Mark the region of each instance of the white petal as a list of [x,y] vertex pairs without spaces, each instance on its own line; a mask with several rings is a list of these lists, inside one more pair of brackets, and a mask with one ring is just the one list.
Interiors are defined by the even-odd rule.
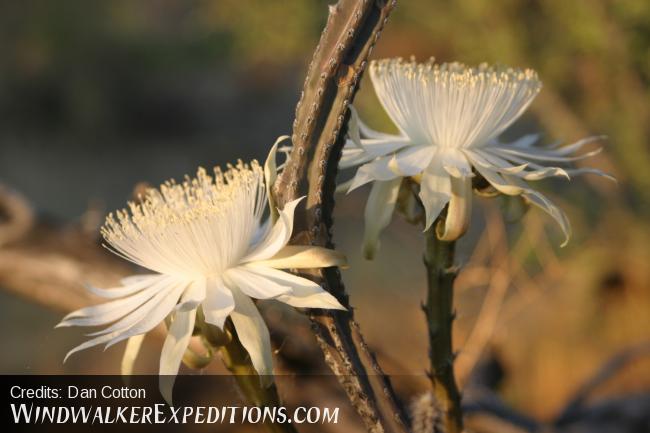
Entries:
[[348,181],[349,187],[346,193],[349,193],[358,188],[368,183],[373,182],[375,178],[372,172],[372,168],[369,164],[365,164],[358,168],[354,176],[349,183]]
[[344,182],[337,185],[335,192],[336,194],[344,193],[348,191],[352,185],[354,179],[348,179],[350,180]]
[[371,161],[377,157],[386,156],[409,146],[410,142],[406,139],[399,136],[393,136],[392,138],[384,139],[361,139],[362,148],[355,147],[349,139],[342,151],[342,156],[338,168],[343,169],[361,165]]
[[189,283],[183,294],[179,303],[176,307],[177,310],[184,311],[188,311],[196,309],[198,305],[202,303],[206,297],[206,283],[205,279],[198,279]]
[[133,371],[133,366],[138,355],[143,341],[146,334],[142,334],[131,337],[127,341],[127,343],[121,364],[121,374],[124,376],[130,376]]
[[432,162],[422,176],[421,187],[419,195],[425,208],[426,218],[425,231],[429,228],[439,215],[442,210],[449,201],[451,197],[451,183],[450,176],[443,167],[441,159],[435,156]]
[[249,251],[241,261],[244,263],[247,262],[267,259],[273,256],[285,246],[290,239],[293,230],[294,216],[295,209],[298,204],[304,197],[301,197],[286,204],[284,208],[280,213],[278,219],[272,228],[260,242]]
[[451,177],[451,197],[445,221],[445,227],[440,239],[444,241],[453,241],[458,239],[465,233],[468,228],[471,214],[472,196],[472,183],[471,178],[467,177],[461,178]]
[[[158,274],[139,274],[137,275],[133,275],[125,277],[120,280],[122,286],[130,286],[130,285],[139,283],[141,281],[154,277],[159,277],[162,275]],[[100,289],[101,293],[105,290],[112,290],[110,289]]]
[[[348,135],[350,138],[346,141],[339,164],[339,168],[343,169],[360,165],[366,163],[379,156],[387,155],[408,144],[404,137],[390,135],[377,132],[367,127],[360,119],[354,107],[350,105],[350,120],[348,124]],[[362,139],[362,132],[365,138]]]
[[413,176],[422,173],[429,164],[435,153],[435,147],[428,145],[422,146],[410,146],[405,148],[394,154],[390,167],[397,175],[404,177]]
[[566,214],[543,195],[535,190],[521,195],[533,204],[545,211],[548,214],[558,223],[564,235],[565,239],[561,245],[563,247],[567,245],[571,237],[571,228],[570,223]]
[[[356,155],[363,155],[367,162],[375,157],[386,154],[406,145],[407,141],[406,137],[378,132],[370,128],[362,122],[355,108],[350,105],[350,119],[348,125],[348,133],[349,139],[347,140],[343,150],[343,156],[339,164],[340,168],[351,167],[350,163],[346,157],[346,153],[350,153],[349,151],[356,150],[361,151]],[[373,143],[389,144],[384,150],[373,149]],[[397,142],[401,142],[401,144],[395,145]]]
[[559,150],[544,150],[533,148],[522,149],[509,147],[504,145],[499,147],[494,147],[490,149],[493,152],[508,158],[510,155],[520,157],[526,160],[533,160],[555,162],[559,162],[563,163],[576,161],[588,158],[596,155],[602,151],[602,148],[591,151],[581,155],[573,156],[563,156],[564,152],[560,153]]
[[260,377],[262,384],[267,386],[271,384],[273,367],[270,337],[268,329],[263,319],[252,300],[243,293],[235,288],[233,294],[235,301],[235,308],[230,315],[239,339],[249,355],[253,366]]
[[[522,172],[531,164],[528,161],[510,158],[506,159],[502,158],[501,157],[482,149],[480,150],[474,149],[472,150],[466,150],[465,153],[468,157],[474,166],[480,166],[484,168],[509,174],[514,174]],[[509,161],[514,161],[521,164],[516,166]]]
[[[562,146],[555,146],[552,150],[555,154],[562,155],[567,155],[572,154],[579,150],[587,144],[605,140],[608,136],[601,135],[599,136],[593,136],[587,137],[570,144]],[[599,151],[602,149],[596,149]]]
[[339,169],[344,169],[357,166],[365,163],[372,159],[372,158],[368,156],[363,148],[359,148],[355,146],[351,140],[348,140],[344,146],[341,153],[341,158],[339,162]]
[[558,176],[562,176],[568,179],[573,175],[592,174],[603,177],[616,182],[616,179],[611,175],[598,169],[588,168],[567,169],[559,167],[546,167],[536,163],[526,161],[521,157],[512,155],[508,155],[507,158],[512,161],[519,163],[525,163],[526,167],[532,169],[521,173],[516,173],[508,172],[508,174],[514,174],[526,180],[540,180],[549,177]]
[[381,140],[383,139],[390,140],[396,138],[404,138],[406,137],[396,135],[379,132],[371,128],[364,123],[358,115],[357,117],[357,121],[359,129],[360,135],[368,139],[377,139]]
[[275,222],[272,222],[271,218],[267,218],[257,229],[253,235],[251,241],[251,245],[255,247],[266,237],[273,226]]
[[276,221],[278,215],[273,193],[271,192],[277,176],[276,156],[278,145],[282,142],[289,139],[290,141],[290,136],[284,135],[277,138],[270,151],[264,165],[264,172],[266,192],[270,213],[270,218],[272,221]]
[[529,134],[525,135],[510,143],[507,144],[514,147],[527,148],[531,147],[534,143],[538,141],[540,137],[540,134],[533,133],[535,134]]
[[253,262],[255,265],[264,266],[281,269],[303,269],[327,267],[332,267],[337,266],[344,267],[348,264],[345,255],[337,251],[317,246],[287,245],[274,256],[268,260]]
[[560,246],[565,246],[571,238],[571,228],[570,223],[566,215],[559,207],[555,205],[545,196],[539,192],[527,187],[527,185],[520,179],[509,176],[504,176],[505,179],[517,185],[523,189],[526,188],[525,193],[521,195],[526,198],[530,203],[540,208],[552,217],[559,225],[565,237],[564,243]]
[[493,170],[483,167],[479,165],[475,165],[475,167],[480,174],[498,191],[504,194],[509,195],[520,195],[525,191],[520,187],[515,185],[511,182],[509,182],[502,175]]
[[364,151],[373,158],[390,154],[396,152],[409,146],[410,142],[407,138],[395,135],[390,135],[386,134],[386,138],[372,138],[364,139],[361,141]]
[[570,237],[571,229],[568,219],[562,210],[556,206],[547,198],[542,194],[532,189],[521,179],[514,175],[500,174],[493,170],[483,167],[479,163],[474,166],[484,178],[494,187],[499,191],[508,195],[521,195],[530,202],[543,210],[555,219],[565,235],[565,240],[562,246],[566,245]]
[[[189,283],[185,282],[176,282],[164,288],[161,288],[155,296],[124,317],[107,328],[87,334],[88,336],[92,336],[105,334],[127,330],[144,319],[153,312],[158,309],[160,304],[165,302],[166,298],[177,291],[180,291],[181,295]],[[178,301],[178,296],[175,297]]]
[[332,295],[319,287],[319,290],[314,293],[297,295],[296,294],[290,295],[282,295],[277,298],[277,300],[294,307],[299,308],[309,308],[330,309],[334,309],[346,311],[347,309],[341,305],[337,299]]
[[145,333],[158,325],[173,308],[182,292],[182,288],[177,288],[170,293],[163,292],[162,301],[158,303],[151,313],[146,315],[144,319],[132,326],[99,336],[83,343],[69,351],[64,359],[64,363],[73,353],[101,344],[106,343],[106,348],[133,336]]
[[143,305],[158,293],[176,282],[168,276],[162,278],[151,280],[155,282],[151,286],[131,296],[97,305],[82,308],[67,315],[56,327],[79,326],[92,326],[103,325],[114,321],[124,316]]
[[194,327],[196,313],[196,309],[188,311],[177,311],[174,316],[162,349],[160,361],[159,377],[159,385],[160,391],[163,397],[170,406],[173,406],[172,399],[172,391],[176,376],[178,372],[183,355],[188,346]]
[[249,296],[258,299],[265,299],[277,297],[282,294],[286,294],[291,291],[290,287],[280,285],[262,277],[255,272],[253,267],[245,266],[238,266],[240,267],[229,269],[224,275],[224,280],[227,286],[231,288],[236,287]]
[[[548,177],[563,176],[568,178],[568,174],[565,169],[558,167],[545,167],[512,155],[508,156],[507,160],[493,153],[487,150],[470,152],[469,156],[475,164],[504,174],[509,174],[517,176],[527,180],[539,180]],[[518,166],[514,166],[510,161],[522,164]]]
[[576,169],[567,169],[566,172],[569,176],[579,175],[586,174],[593,174],[599,176],[604,177],[612,181],[617,182],[617,179],[612,175],[608,173],[602,171],[598,169],[590,168],[578,168]]
[[248,264],[243,267],[249,272],[255,273],[259,277],[269,280],[271,283],[290,288],[290,293],[295,293],[297,289],[298,291],[305,290],[309,291],[316,288],[321,288],[318,284],[308,279],[284,271],[255,264]]
[[365,223],[363,246],[363,253],[365,258],[370,260],[374,258],[376,252],[379,246],[379,236],[382,230],[388,226],[391,220],[397,200],[399,190],[402,180],[400,177],[389,181],[379,181],[374,183],[366,203],[364,215]]
[[349,107],[350,112],[350,116],[348,124],[348,135],[353,146],[362,149],[361,144],[361,137],[359,125],[360,121],[358,114],[355,108],[351,104]]
[[568,180],[570,177],[568,171],[560,167],[543,167],[543,168],[528,170],[521,173],[514,175],[526,180],[533,181],[544,179],[550,177],[564,177]]
[[119,298],[133,294],[153,284],[160,279],[165,278],[165,276],[158,274],[151,274],[147,275],[135,275],[123,278],[121,281],[122,286],[108,289],[104,289],[92,286],[87,286],[88,290],[92,293],[104,298],[110,299]]
[[473,176],[472,169],[465,155],[461,152],[454,149],[446,149],[438,154],[442,159],[442,164],[445,170],[452,176],[457,178],[464,177],[469,177]]
[[113,333],[100,336],[87,341],[77,346],[68,352],[63,360],[64,364],[70,356],[75,353],[82,350],[101,344],[108,342],[120,336],[120,332],[115,332]]
[[180,287],[168,293],[152,312],[141,321],[107,343],[105,348],[111,347],[111,346],[132,336],[148,332],[163,321],[167,315],[169,315],[178,301],[184,288]]
[[[616,179],[611,175],[598,169],[590,168],[565,169],[558,167],[545,167],[539,164],[528,162],[527,165],[534,170],[529,171],[517,175],[527,180],[537,180],[548,177],[555,176],[562,176],[569,178],[572,176],[586,174],[592,174],[603,177],[616,182]],[[521,162],[525,161],[522,158],[514,156],[507,157],[512,161]]]
[[294,275],[290,273],[271,268],[254,265],[246,265],[248,269],[269,280],[280,285],[290,287],[292,291],[288,294],[279,296],[275,299],[295,307],[308,308],[339,309],[346,310],[332,295],[327,292],[318,284],[308,279]]
[[371,181],[383,181],[392,180],[400,176],[391,169],[392,154],[391,156],[380,157],[367,164],[363,165],[358,169],[348,192],[350,192],[359,187]]
[[202,305],[203,312],[206,322],[223,329],[223,324],[228,316],[234,308],[234,300],[231,292],[220,278],[210,278],[208,281],[208,285],[207,296]]

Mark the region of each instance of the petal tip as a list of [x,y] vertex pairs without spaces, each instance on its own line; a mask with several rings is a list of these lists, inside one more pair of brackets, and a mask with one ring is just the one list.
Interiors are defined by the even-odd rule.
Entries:
[[363,255],[364,259],[371,261],[375,258],[378,247],[378,245],[374,244],[372,245],[364,245],[363,251]]
[[73,349],[74,350],[69,351],[65,356],[62,363],[65,364],[72,354],[76,353],[77,352]]

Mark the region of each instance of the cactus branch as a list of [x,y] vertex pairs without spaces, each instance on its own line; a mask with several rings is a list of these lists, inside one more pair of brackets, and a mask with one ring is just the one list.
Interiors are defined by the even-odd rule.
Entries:
[[453,368],[454,354],[452,348],[452,329],[454,316],[453,307],[453,284],[458,271],[454,266],[454,252],[455,242],[440,241],[436,236],[435,224],[425,232],[426,244],[424,263],[427,270],[428,289],[426,305],[424,307],[428,325],[430,346],[430,376],[433,387],[433,392],[436,402],[441,407],[443,429],[444,433],[460,433],[463,429],[463,422],[460,402],[461,398],[455,380]]
[[[393,0],[341,0],[329,8],[329,16],[308,70],[301,97],[297,106],[292,137],[293,149],[282,173],[276,181],[274,191],[278,204],[282,205],[303,193],[307,194],[307,211],[302,215],[297,215],[297,224],[301,229],[294,239],[295,243],[333,247],[331,231],[336,175],[349,116],[349,108],[357,89],[359,80],[366,66],[367,60],[395,3]],[[390,383],[369,350],[349,308],[349,312],[331,311],[312,311],[311,316],[314,330],[326,361],[339,380],[369,431],[374,433],[407,431],[404,414]],[[349,304],[338,268],[330,268],[320,271],[315,270],[310,274],[348,308]]]

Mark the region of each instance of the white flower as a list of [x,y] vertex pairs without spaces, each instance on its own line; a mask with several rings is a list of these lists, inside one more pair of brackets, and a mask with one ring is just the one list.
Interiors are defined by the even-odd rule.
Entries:
[[292,233],[294,211],[300,199],[288,203],[279,214],[276,223],[261,223],[267,200],[263,170],[256,161],[249,165],[241,163],[223,173],[217,167],[213,178],[200,168],[196,178],[188,178],[181,184],[167,182],[158,189],[150,189],[140,203],[130,203],[129,208],[108,216],[102,233],[114,253],[155,273],[124,278],[121,287],[110,289],[90,288],[93,292],[113,301],[80,309],[66,316],[58,326],[88,326],[111,325],[89,335],[93,338],[70,351],[66,357],[77,351],[101,344],[107,347],[130,338],[123,365],[128,374],[143,335],[171,315],[171,324],[163,347],[160,361],[161,391],[170,404],[173,381],[194,329],[197,308],[201,308],[206,322],[222,328],[227,317],[231,318],[239,339],[249,354],[253,365],[262,378],[272,373],[272,359],[269,332],[252,299],[275,299],[295,307],[344,309],[334,297],[310,280],[279,270],[335,266],[344,264],[344,257],[334,251],[312,246],[287,246]]
[[440,238],[444,240],[454,240],[461,236],[468,226],[471,209],[472,178],[476,171],[499,192],[510,195],[520,195],[552,216],[559,223],[568,241],[571,228],[564,213],[544,196],[530,187],[527,182],[553,176],[565,176],[588,172],[603,175],[600,171],[591,169],[568,169],[544,165],[550,163],[567,163],[594,155],[601,149],[578,156],[572,155],[586,144],[601,137],[591,137],[563,147],[535,148],[530,146],[538,139],[538,135],[527,135],[511,143],[502,143],[496,138],[524,112],[542,88],[535,71],[493,67],[483,64],[474,69],[458,63],[445,64],[406,62],[401,59],[386,59],[370,63],[369,71],[377,95],[383,107],[400,131],[399,135],[384,134],[372,130],[358,120],[353,110],[349,134],[340,163],[341,168],[359,166],[355,176],[347,185],[350,191],[369,182],[374,182],[366,207],[365,256],[372,257],[376,251],[379,233],[390,221],[403,177],[412,177],[420,183],[419,196],[426,212],[426,229],[430,226],[448,204],[447,217]]

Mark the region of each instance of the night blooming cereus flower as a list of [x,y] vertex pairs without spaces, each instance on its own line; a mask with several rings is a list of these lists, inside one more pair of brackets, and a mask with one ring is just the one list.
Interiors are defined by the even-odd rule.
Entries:
[[212,177],[203,169],[199,169],[196,178],[188,178],[181,184],[167,182],[158,189],[150,189],[139,203],[130,203],[129,208],[108,216],[102,232],[111,249],[118,255],[155,273],[124,278],[121,287],[110,289],[89,289],[100,296],[113,300],[103,304],[83,308],[67,315],[58,326],[88,326],[109,325],[103,330],[89,334],[93,338],[70,351],[66,357],[77,351],[101,344],[109,346],[133,337],[129,344],[139,345],[137,337],[149,331],[169,316],[171,321],[160,359],[161,392],[170,405],[173,381],[194,329],[197,308],[201,308],[206,322],[221,328],[229,316],[240,341],[250,356],[253,366],[262,378],[272,373],[272,355],[268,329],[252,299],[275,299],[295,307],[344,309],[334,297],[310,280],[279,270],[336,266],[344,264],[345,258],[335,251],[313,246],[287,246],[292,230],[295,209],[301,199],[287,203],[274,222],[262,222],[267,200],[264,178],[266,171],[255,160],[249,165],[240,162],[223,173],[218,167]]
[[451,241],[461,236],[468,226],[471,209],[472,178],[478,173],[499,192],[508,195],[520,195],[552,216],[569,239],[570,227],[565,213],[525,182],[553,176],[565,176],[587,172],[603,175],[600,171],[591,169],[566,169],[546,164],[551,163],[566,163],[594,155],[598,150],[578,156],[572,155],[585,145],[602,137],[591,137],[563,147],[537,148],[531,146],[539,136],[527,135],[511,143],[502,143],[496,138],[521,116],[539,92],[542,86],[535,71],[481,65],[473,69],[459,63],[437,64],[432,60],[426,63],[408,62],[398,58],[372,61],[369,70],[373,85],[381,104],[399,130],[399,136],[374,131],[359,121],[354,110],[349,133],[340,164],[341,168],[360,166],[350,183],[349,191],[374,181],[366,207],[366,229],[363,252],[371,259],[377,248],[379,234],[388,224],[394,210],[402,178],[410,177],[420,184],[419,196],[426,214],[425,228],[429,228],[447,204],[448,208],[444,229],[438,232],[439,239]]

